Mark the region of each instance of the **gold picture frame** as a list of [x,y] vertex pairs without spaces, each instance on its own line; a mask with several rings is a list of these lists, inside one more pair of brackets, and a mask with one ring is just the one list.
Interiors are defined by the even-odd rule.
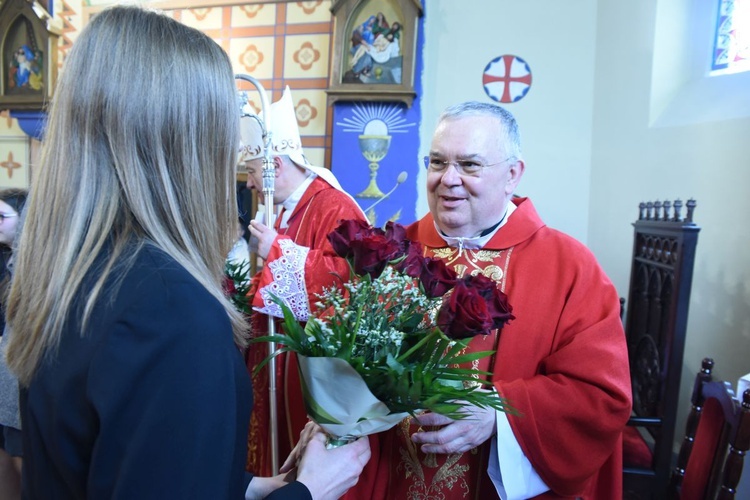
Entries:
[[414,73],[418,20],[422,13],[421,0],[333,0],[331,8],[335,21],[330,82],[327,90],[329,106],[337,101],[375,101],[402,102],[410,107],[416,94],[414,87]]

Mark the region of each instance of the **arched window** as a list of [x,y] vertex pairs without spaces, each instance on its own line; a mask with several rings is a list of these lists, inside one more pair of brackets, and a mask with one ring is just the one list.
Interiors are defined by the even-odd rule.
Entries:
[[712,70],[726,70],[726,72],[736,72],[750,70],[750,0],[718,0],[718,11],[712,63]]

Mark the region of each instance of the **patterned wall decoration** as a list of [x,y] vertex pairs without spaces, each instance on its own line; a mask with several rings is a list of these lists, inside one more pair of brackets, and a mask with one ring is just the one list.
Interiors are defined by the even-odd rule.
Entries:
[[[305,153],[313,164],[326,166],[326,148],[330,148],[330,138],[327,132],[328,113],[325,90],[327,86],[332,25],[329,0],[315,0],[302,2],[256,3],[210,7],[173,9],[167,10],[174,18],[205,33],[222,46],[229,55],[236,73],[250,74],[261,82],[273,102],[279,99],[285,86],[290,85]],[[240,88],[248,91],[251,103],[259,112],[260,101],[253,87],[248,84]]]
[[58,65],[62,67],[66,56],[73,43],[79,31],[80,15],[80,5],[74,7],[74,4],[64,0],[54,0],[54,16],[60,27],[60,36],[58,42]]
[[19,126],[17,120],[12,117],[10,111],[4,110],[0,112],[0,188],[19,187],[28,187],[30,178],[31,141]]
[[[181,22],[205,33],[217,42],[229,55],[236,73],[249,74],[260,81],[272,101],[279,100],[286,85],[291,88],[305,154],[314,165],[327,166],[326,156],[331,144],[329,131],[330,119],[326,104],[331,36],[333,26],[329,0],[293,1],[231,0],[174,0],[158,5],[164,12]],[[115,2],[107,0],[84,0],[83,25],[90,16]],[[241,89],[247,91],[252,105],[259,111],[260,101],[253,86],[244,83]]]

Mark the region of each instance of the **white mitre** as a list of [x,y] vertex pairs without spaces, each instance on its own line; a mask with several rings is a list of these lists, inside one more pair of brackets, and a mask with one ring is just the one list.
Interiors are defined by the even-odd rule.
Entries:
[[316,174],[338,190],[343,191],[342,187],[331,171],[325,168],[314,166],[309,162],[304,154],[290,88],[287,85],[280,100],[271,104],[270,108],[271,124],[269,131],[271,135],[271,153],[275,156],[287,155],[296,165]]

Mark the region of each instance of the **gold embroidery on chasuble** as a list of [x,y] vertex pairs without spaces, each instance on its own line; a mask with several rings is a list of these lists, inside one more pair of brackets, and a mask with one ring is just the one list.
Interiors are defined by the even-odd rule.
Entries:
[[464,277],[467,273],[471,275],[482,274],[489,278],[499,282],[504,278],[504,270],[496,263],[501,261],[501,258],[504,253],[510,253],[509,250],[481,250],[464,249],[460,252],[457,248],[445,247],[446,248],[427,249],[426,254],[444,261],[446,265],[453,268],[459,277]]
[[[409,500],[442,500],[446,498],[446,490],[459,494],[463,497],[467,497],[469,493],[469,486],[467,481],[466,474],[469,470],[469,465],[457,463],[464,454],[460,453],[448,454],[442,465],[440,465],[434,453],[424,454],[420,453],[415,443],[411,441],[413,417],[407,417],[398,424],[399,441],[407,445],[399,447],[400,456],[400,462],[396,469],[396,473],[402,473],[409,483],[409,487],[405,497]],[[421,426],[416,428],[417,432],[422,430]],[[475,448],[468,453],[476,453]]]
[[[471,490],[477,488],[486,467],[486,453],[480,453],[480,448],[476,447],[464,453],[457,453],[445,455],[423,454],[411,440],[411,434],[424,430],[409,416],[397,425],[398,463],[394,473],[407,484],[406,498],[410,500],[444,500],[448,498],[469,498],[477,493]],[[498,283],[501,290],[505,289],[507,274],[512,248],[501,250],[478,250],[446,248],[428,249],[424,252],[429,256],[441,259],[460,276],[482,274]],[[497,331],[490,335],[475,339],[470,347],[471,351],[480,350],[496,350]],[[492,371],[494,356],[471,361],[471,368],[477,370]]]

